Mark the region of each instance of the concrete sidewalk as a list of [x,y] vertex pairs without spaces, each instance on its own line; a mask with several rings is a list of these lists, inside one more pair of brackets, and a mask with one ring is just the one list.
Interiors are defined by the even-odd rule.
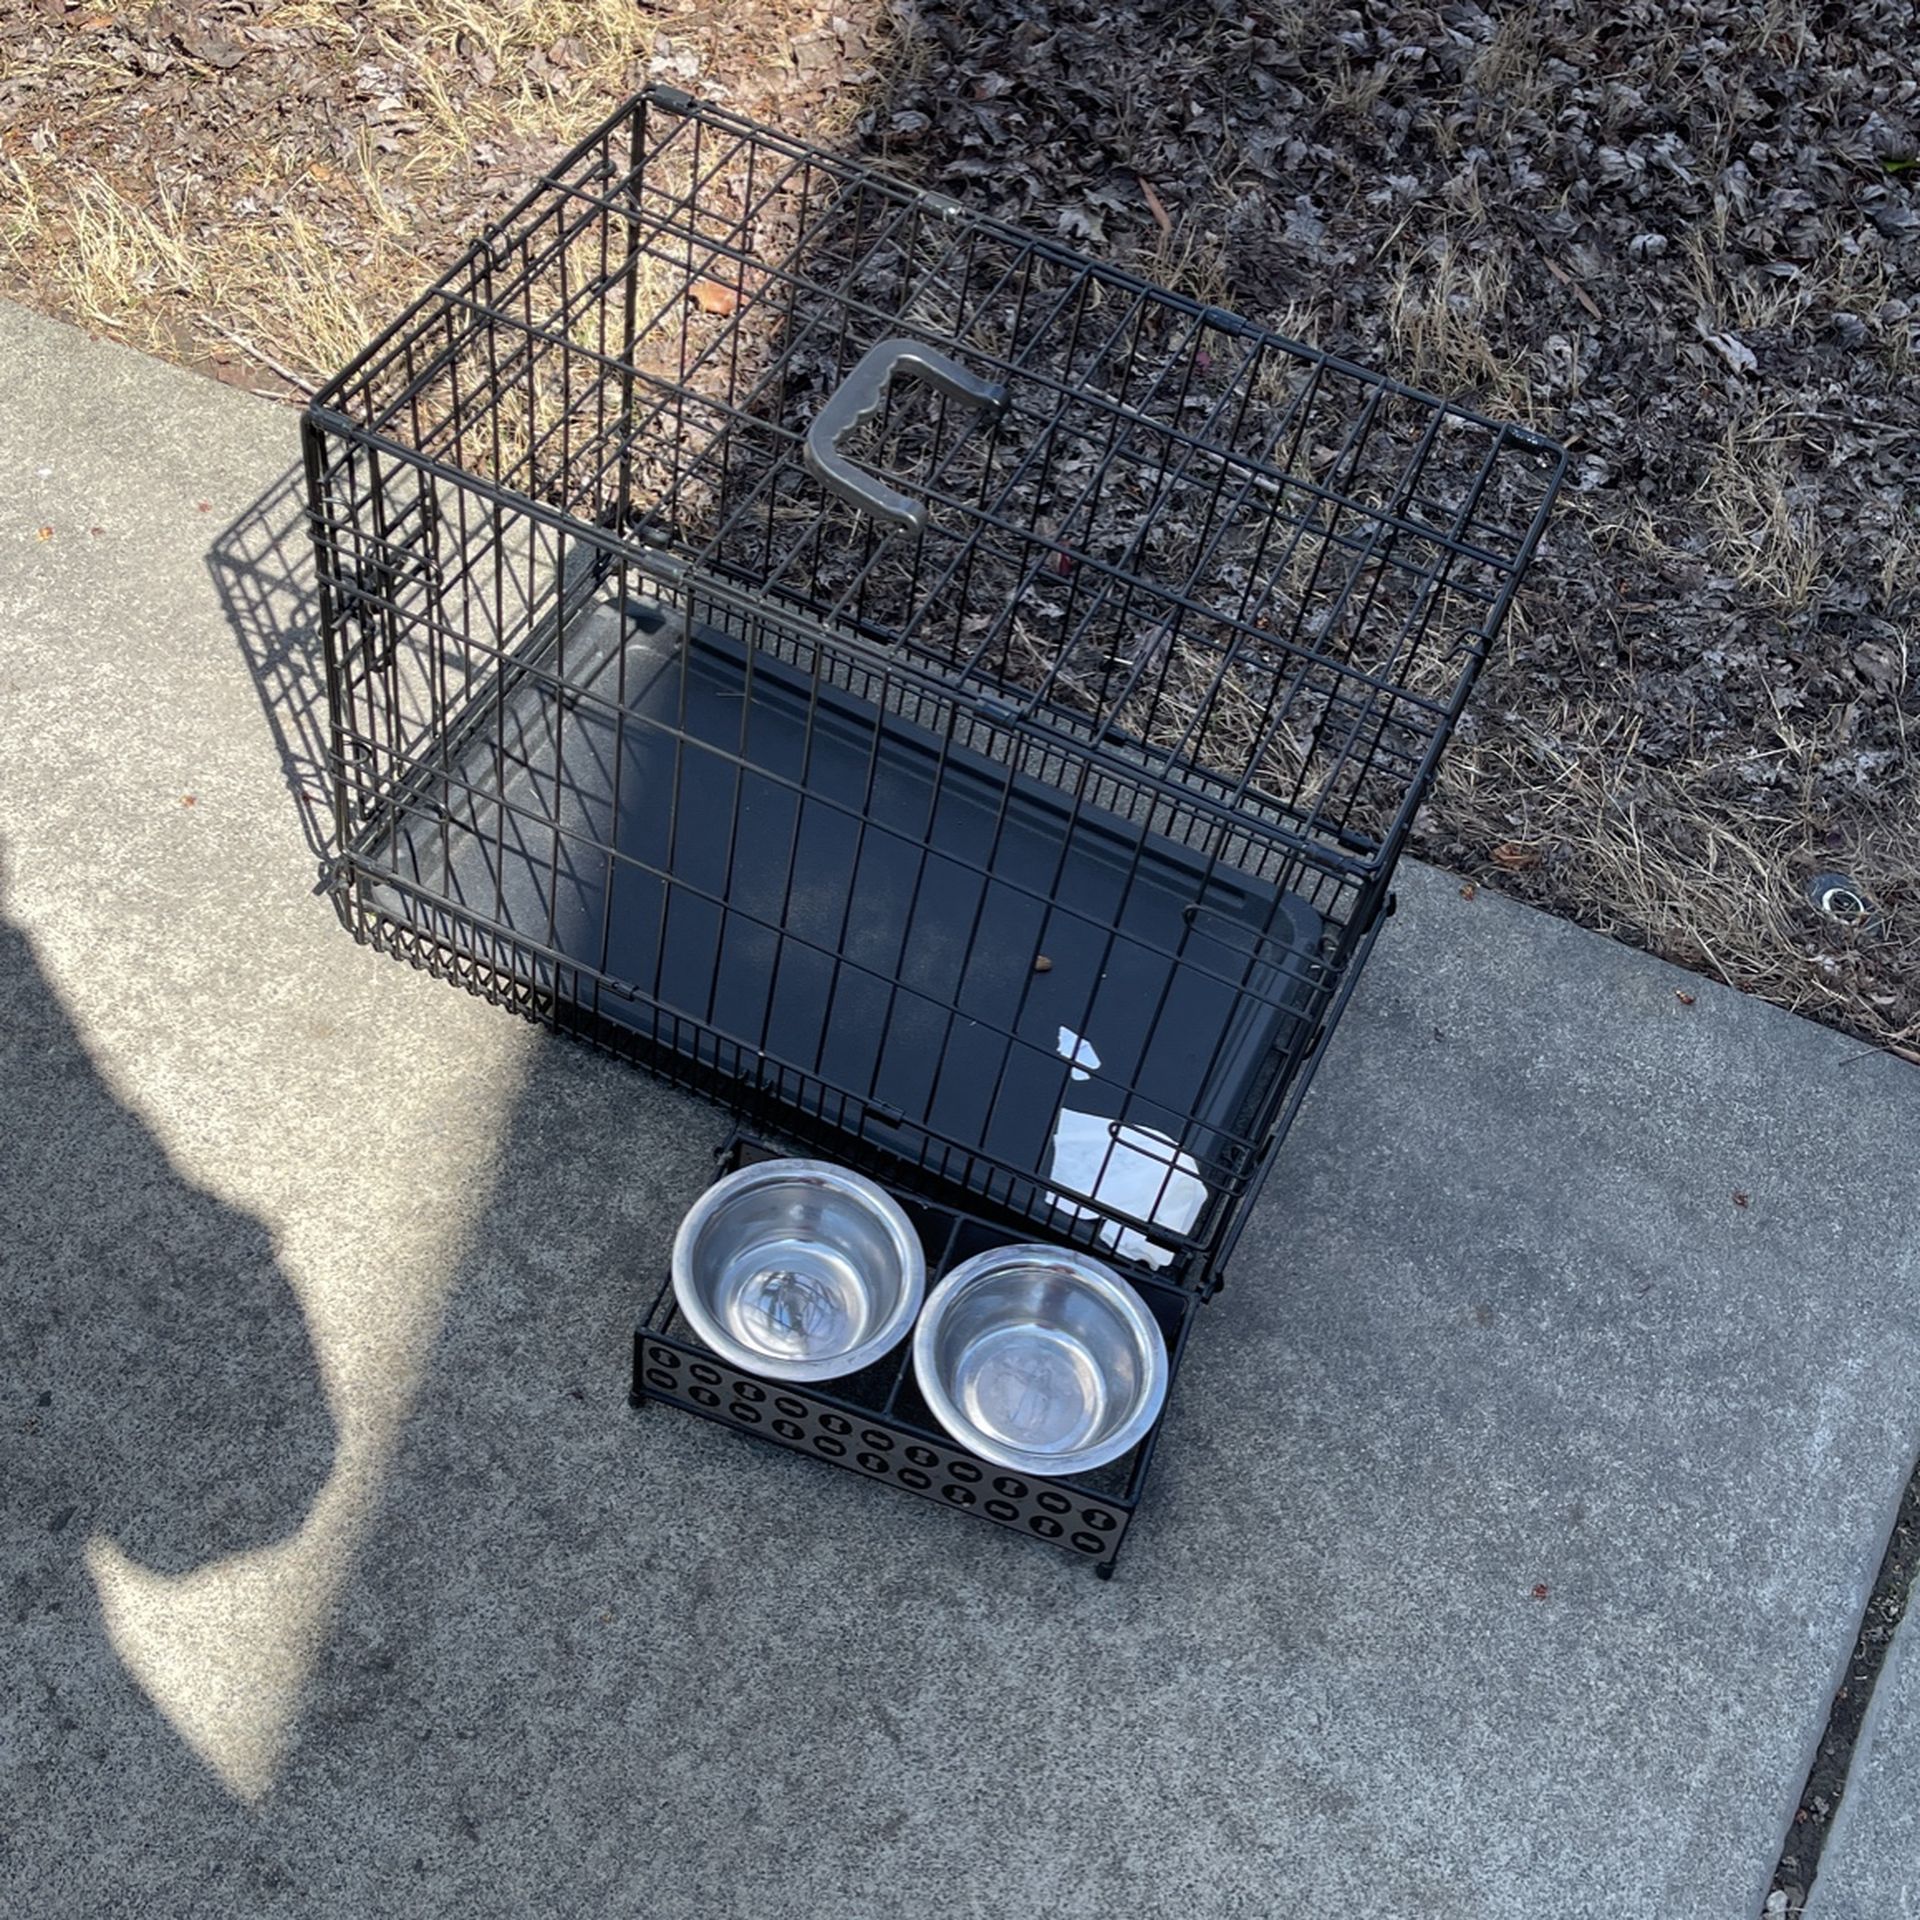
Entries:
[[1852,1769],[1823,1854],[1805,1920],[1920,1920],[1920,1620],[1910,1611],[1901,1623],[1877,1684],[1855,1751]]
[[1219,1300],[1200,1325],[1128,1560],[1109,1586],[1051,1553],[678,1417],[624,1407],[626,1338],[724,1118],[352,946],[311,888],[318,679],[285,412],[0,307],[0,1207],[9,1287],[0,1401],[0,1534],[9,1584],[0,1726],[0,1894],[16,1913],[748,1916],[1337,1915],[1343,1920],[1756,1915],[1920,1432],[1919,1076],[1895,1061],[1515,905],[1409,871],[1402,903]]

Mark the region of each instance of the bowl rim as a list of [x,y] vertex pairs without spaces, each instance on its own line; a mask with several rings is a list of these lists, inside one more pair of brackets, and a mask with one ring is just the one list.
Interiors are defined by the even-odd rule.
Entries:
[[[915,1327],[912,1350],[914,1370],[921,1394],[943,1430],[958,1444],[987,1463],[1041,1478],[1067,1478],[1110,1463],[1141,1443],[1163,1410],[1171,1374],[1165,1335],[1137,1289],[1118,1271],[1081,1250],[1037,1242],[1015,1242],[987,1248],[950,1269],[933,1289]],[[1146,1377],[1133,1412],[1109,1437],[1066,1454],[1034,1453],[1001,1443],[972,1424],[948,1391],[934,1360],[934,1339],[957,1297],[981,1278],[1008,1266],[1053,1266],[1105,1295],[1126,1319],[1147,1359]]]
[[[823,1381],[859,1372],[899,1344],[921,1308],[925,1293],[926,1253],[919,1236],[898,1200],[875,1182],[849,1168],[825,1160],[797,1157],[755,1161],[733,1170],[705,1188],[681,1220],[672,1245],[670,1272],[676,1303],[703,1343],[744,1372],[764,1378],[794,1382]],[[793,1179],[857,1197],[872,1210],[902,1262],[902,1286],[894,1309],[868,1339],[839,1353],[799,1360],[768,1354],[743,1343],[717,1321],[693,1287],[692,1250],[698,1236],[727,1202],[753,1187]]]

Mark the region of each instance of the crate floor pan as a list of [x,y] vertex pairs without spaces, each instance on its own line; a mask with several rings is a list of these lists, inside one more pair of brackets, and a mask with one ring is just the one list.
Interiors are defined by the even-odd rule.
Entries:
[[1321,919],[1306,902],[705,627],[691,633],[668,605],[615,592],[589,596],[547,646],[476,712],[359,845],[353,860],[365,906],[469,961],[511,961],[536,994],[573,993],[601,1019],[694,1068],[751,1074],[804,1118],[826,1112],[868,1144],[937,1177],[990,1166],[999,1203],[1042,1222],[1074,1219],[1080,1198],[1112,1202],[1143,1231],[1191,1235],[1232,1175],[1317,997]]

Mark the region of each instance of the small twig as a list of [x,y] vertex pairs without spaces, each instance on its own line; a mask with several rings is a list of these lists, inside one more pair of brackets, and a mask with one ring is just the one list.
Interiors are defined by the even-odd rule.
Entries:
[[1890,1041],[1881,1044],[1867,1045],[1840,1062],[1841,1067],[1849,1067],[1869,1059],[1881,1057],[1888,1054],[1906,1063],[1920,1066],[1920,1053]]
[[1414,217],[1411,211],[1402,217],[1375,249],[1367,264],[1369,270],[1376,265],[1399,238]]
[[1603,322],[1602,312],[1585,291],[1551,258],[1542,252],[1540,256],[1549,273],[1563,286],[1572,292],[1578,302],[1596,322]]
[[260,348],[246,337],[216,322],[213,326],[215,331],[228,340],[250,358],[272,371],[305,394],[310,396],[324,383],[314,377],[296,372]]
[[1802,409],[1804,417],[1842,425],[1873,439],[1911,439],[1916,437],[1916,430],[1898,423],[1869,421],[1854,415],[1817,408]]
[[1735,982],[1705,939],[1695,928],[1693,935],[1696,942],[1702,948],[1715,972],[1725,985],[1736,992],[1740,990]]

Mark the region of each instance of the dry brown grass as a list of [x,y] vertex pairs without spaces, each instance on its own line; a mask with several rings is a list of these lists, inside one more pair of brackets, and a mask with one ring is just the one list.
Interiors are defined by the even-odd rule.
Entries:
[[1498,99],[1504,116],[1540,111],[1547,103],[1552,92],[1544,70],[1545,52],[1537,22],[1530,7],[1519,7],[1508,12],[1469,69],[1469,79],[1480,93]]
[[1781,612],[1794,613],[1812,605],[1826,569],[1825,548],[1814,504],[1797,496],[1793,477],[1801,459],[1801,441],[1788,416],[1779,411],[1760,411],[1730,421],[1711,459],[1698,501],[1712,535],[1717,559],[1741,584]]
[[1494,247],[1476,251],[1454,237],[1444,235],[1400,258],[1389,274],[1385,298],[1388,333],[1400,358],[1416,382],[1450,391],[1489,392],[1505,403],[1526,407],[1528,390],[1524,367],[1500,349],[1493,331],[1506,311],[1512,269],[1504,252]]
[[[1782,718],[1774,745],[1735,764],[1703,751],[1674,766],[1651,766],[1636,753],[1641,728],[1623,683],[1617,705],[1580,698],[1486,742],[1462,741],[1442,763],[1437,798],[1457,820],[1478,819],[1510,852],[1516,870],[1502,879],[1517,892],[1577,901],[1582,922],[1748,992],[1909,1050],[1920,1048],[1920,933],[1912,914],[1920,895],[1920,846],[1888,823],[1920,814],[1920,775],[1909,779],[1903,808],[1863,803],[1857,814],[1830,802],[1820,784],[1833,743]],[[1849,930],[1815,912],[1806,895],[1807,882],[1823,869],[1848,873],[1876,903],[1880,918],[1869,930]]]
[[1729,267],[1728,210],[1723,202],[1684,238],[1679,286],[1691,296],[1701,322],[1710,327],[1744,334],[1796,327],[1835,311],[1874,315],[1893,292],[1884,264],[1878,259],[1828,246],[1806,262],[1778,261],[1765,273]]
[[[22,91],[25,105],[0,146],[0,280],[95,329],[149,350],[206,362],[243,359],[268,386],[289,372],[306,384],[340,364],[444,265],[473,227],[475,207],[497,212],[529,176],[647,79],[650,52],[663,34],[679,58],[724,60],[741,103],[752,109],[754,76],[784,77],[786,36],[775,28],[801,11],[786,0],[725,0],[699,9],[641,9],[630,0],[286,0],[268,19],[275,34],[298,50],[287,84],[318,72],[333,93],[355,99],[353,76],[371,68],[381,77],[362,124],[343,134],[336,114],[266,111],[247,101],[217,128],[222,163],[216,175],[175,154],[129,108],[141,80],[131,33],[105,11],[75,15],[15,47],[5,78]],[[258,89],[295,57],[282,47],[255,49],[230,80],[168,53],[211,97],[241,79]]]
[[50,192],[26,180],[11,233],[0,237],[0,253],[35,254],[36,276],[63,311],[85,324],[148,350],[169,353],[185,348],[223,359],[238,349],[270,379],[277,372],[311,388],[369,338],[381,313],[421,277],[422,262],[404,246],[404,234],[377,231],[363,258],[347,263],[316,220],[292,213],[268,227],[235,227],[211,247],[195,236],[183,208],[162,190],[135,195],[95,167],[78,167],[65,172]]
[[1815,9],[1802,0],[1764,0],[1763,4],[1751,7],[1732,34],[1733,44],[1742,50],[1769,51],[1788,61],[1800,62],[1818,50],[1819,38],[1814,22]]
[[1231,300],[1225,234],[1230,213],[1230,196],[1212,187],[1193,204],[1172,215],[1142,259],[1142,269],[1161,284],[1209,305],[1229,305]]

